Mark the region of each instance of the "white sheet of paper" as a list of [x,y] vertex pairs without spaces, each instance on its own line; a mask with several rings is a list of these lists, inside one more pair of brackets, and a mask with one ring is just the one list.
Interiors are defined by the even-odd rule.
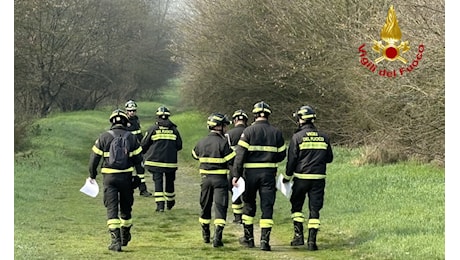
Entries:
[[84,186],[79,190],[82,192],[87,195],[92,197],[96,197],[98,195],[99,191],[99,187],[96,181],[93,185],[90,181],[90,178],[87,178],[85,183]]
[[282,182],[283,178],[283,175],[279,173],[276,184],[276,188],[284,195],[289,199],[291,195],[292,191],[292,185],[293,185],[292,181],[285,183]]
[[232,202],[236,202],[235,201],[245,190],[245,182],[243,178],[241,177],[240,177],[237,182],[238,183],[238,187],[233,186],[232,191]]

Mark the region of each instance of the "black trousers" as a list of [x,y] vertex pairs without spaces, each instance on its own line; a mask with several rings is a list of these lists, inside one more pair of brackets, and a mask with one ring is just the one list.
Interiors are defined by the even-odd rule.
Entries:
[[256,213],[256,200],[257,194],[259,194],[260,200],[260,207],[262,212],[261,219],[272,219],[273,215],[273,209],[276,197],[276,190],[275,173],[268,171],[262,171],[258,170],[254,171],[250,170],[245,170],[245,178],[246,186],[245,191],[242,196],[243,196],[244,205],[243,208],[243,214],[252,217],[254,217]]
[[319,219],[320,215],[320,210],[322,209],[324,201],[324,192],[326,183],[326,179],[302,179],[294,178],[291,197],[290,196],[291,208],[291,213],[301,212],[307,195],[308,196],[309,214],[309,219]]
[[[160,171],[152,171],[151,173],[155,188],[155,200],[156,202],[163,201],[171,201],[175,200],[175,185],[176,171],[170,171],[166,172]],[[160,196],[160,194],[163,194],[163,197]]]
[[116,219],[120,218],[126,220],[131,219],[132,208],[134,201],[134,192],[132,186],[132,173],[130,172],[128,173],[104,174],[103,175],[104,194],[103,199],[104,205],[107,210],[107,219]]
[[215,210],[215,219],[221,219],[226,220],[228,205],[229,192],[228,191],[228,182],[227,175],[221,174],[208,174],[202,176],[200,199],[201,213],[200,217],[203,219],[212,219],[212,207],[214,202]]

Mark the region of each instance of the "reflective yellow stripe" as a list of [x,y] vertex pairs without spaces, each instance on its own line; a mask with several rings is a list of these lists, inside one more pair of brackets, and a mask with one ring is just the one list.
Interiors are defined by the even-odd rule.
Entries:
[[199,172],[201,174],[228,174],[230,171],[227,169],[222,169],[212,170],[208,170],[200,169]]
[[254,220],[254,217],[253,217],[243,214],[242,217],[243,223],[247,225],[249,225],[253,224]]
[[[129,157],[133,157],[133,155],[137,155],[142,152],[142,147],[139,147],[139,148],[132,152],[129,152],[129,156],[128,154]],[[103,152],[103,156],[107,158],[111,155],[110,154],[109,152]]]
[[132,156],[140,154],[142,152],[142,148],[140,145],[137,149],[132,152],[131,151],[129,156],[132,157]]
[[292,217],[293,221],[300,222],[302,223],[305,222],[305,218],[303,213],[301,212],[295,212],[291,214],[291,219]]
[[269,146],[255,146],[249,145],[248,150],[249,151],[254,151],[271,152],[277,152],[278,150],[278,148],[277,147]]
[[278,152],[281,152],[286,150],[286,145],[284,145],[278,148]]
[[312,228],[319,229],[320,225],[320,220],[318,219],[309,219],[308,222],[307,226],[309,229]]
[[192,155],[195,159],[199,159],[199,158],[193,149],[192,150]]
[[239,140],[238,145],[239,145],[247,149],[249,150],[247,151],[252,151],[271,152],[281,152],[286,150],[286,145],[282,144],[284,145],[280,147],[270,146],[257,146],[251,145],[246,142],[242,140]]
[[109,229],[113,229],[120,228],[121,221],[119,220],[121,219],[110,219],[108,220],[107,221],[107,225]]
[[151,138],[153,140],[158,140],[162,139],[169,140],[176,140],[177,138],[178,137],[174,134],[154,134],[156,135],[152,135]]
[[236,152],[232,151],[233,152],[224,157],[225,161],[229,161],[236,156]]
[[132,219],[127,220],[121,219],[120,218],[121,223],[121,227],[128,227],[132,226],[132,221],[133,223]]
[[226,222],[224,219],[215,219],[214,222],[215,225],[224,226],[225,226]]
[[260,219],[259,224],[260,228],[271,228],[274,224],[274,223],[273,219]]
[[299,145],[300,150],[309,149],[322,149],[326,150],[328,145],[324,142],[304,142]]
[[248,149],[249,145],[248,143],[242,140],[240,140],[238,141],[238,145],[239,145],[247,149]]
[[277,168],[278,166],[278,164],[276,163],[244,163],[243,166],[245,168]]
[[178,164],[176,163],[165,163],[159,162],[145,161],[144,165],[151,166],[161,167],[170,168],[174,168],[178,167]]
[[223,158],[214,158],[206,157],[203,157],[199,158],[200,163],[224,163],[227,161]]
[[134,171],[134,167],[130,167],[128,168],[123,170],[108,168],[103,168],[101,169],[101,173],[108,174],[121,173],[125,173]]
[[326,177],[326,175],[324,174],[306,174],[298,173],[294,173],[294,176],[300,179],[325,179]]
[[199,223],[204,224],[210,224],[211,223],[211,219],[207,219],[199,218]]
[[101,155],[99,156],[103,156],[104,152],[95,146],[94,147],[93,145],[92,150],[95,154]]
[[131,131],[131,133],[134,135],[136,135],[142,132],[141,131],[140,129],[138,130]]
[[243,208],[243,204],[242,203],[240,204],[233,204],[231,205],[232,209],[242,209]]

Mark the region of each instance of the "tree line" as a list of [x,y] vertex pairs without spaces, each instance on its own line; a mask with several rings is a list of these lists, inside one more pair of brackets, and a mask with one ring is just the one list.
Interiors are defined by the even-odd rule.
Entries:
[[[175,77],[180,79],[182,104],[205,113],[216,112],[230,113],[240,108],[250,112],[254,103],[264,99],[273,109],[272,123],[281,129],[288,139],[295,129],[292,113],[302,105],[308,104],[316,108],[318,127],[328,132],[335,144],[353,147],[367,147],[369,158],[387,162],[410,158],[444,163],[445,105],[445,65],[445,17],[444,0],[381,1],[335,0],[330,1],[232,0],[159,0],[15,0],[15,119],[21,115],[45,116],[54,109],[62,111],[92,109],[102,104],[119,104],[128,98],[145,99],[166,85],[168,80]],[[408,62],[384,60],[374,63],[379,54],[373,48],[376,40],[384,43],[381,33],[388,19],[388,9],[393,4],[401,34],[400,42],[408,41],[409,50],[400,48],[401,56]],[[362,64],[365,48],[366,58],[380,69],[374,73]],[[408,71],[418,54],[420,45],[424,46],[421,59]],[[400,68],[405,68],[404,75],[396,75]],[[385,70],[385,75],[378,75],[379,70]]]

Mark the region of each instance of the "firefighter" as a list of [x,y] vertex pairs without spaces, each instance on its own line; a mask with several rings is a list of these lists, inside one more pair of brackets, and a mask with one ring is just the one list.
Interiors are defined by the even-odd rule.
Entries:
[[[129,120],[127,128],[128,132],[129,131],[136,136],[140,144],[141,141],[143,136],[142,133],[141,128],[140,121],[137,115],[137,110],[138,106],[137,105],[133,100],[130,100],[125,103],[125,110]],[[137,176],[139,176],[141,183],[139,187],[139,195],[142,196],[147,197],[151,197],[152,195],[147,189],[147,187],[145,183],[145,176],[144,172],[145,172],[144,168],[142,168],[142,172],[137,172]]]
[[273,211],[276,195],[276,185],[275,180],[278,164],[283,161],[286,156],[286,149],[283,136],[281,131],[269,123],[268,119],[272,112],[269,105],[262,101],[255,104],[252,111],[254,115],[255,120],[253,124],[245,128],[236,147],[236,154],[232,182],[233,186],[238,186],[237,182],[240,177],[244,177],[246,185],[243,195],[244,206],[242,220],[243,218],[244,236],[240,238],[240,244],[247,247],[254,247],[253,223],[256,212],[256,198],[259,192],[262,214],[259,221],[259,225],[261,229],[260,244],[260,249],[266,251],[271,251],[271,246],[269,245],[270,233],[274,224],[273,217]]
[[124,111],[116,109],[110,116],[109,120],[112,124],[110,130],[101,134],[92,147],[89,163],[89,177],[91,182],[94,183],[98,173],[97,169],[102,158],[101,170],[100,171],[103,177],[103,184],[104,188],[103,201],[107,211],[107,224],[111,239],[111,243],[107,249],[117,251],[122,251],[121,247],[126,246],[131,239],[131,235],[130,230],[132,226],[132,209],[134,198],[133,183],[139,184],[139,177],[133,175],[134,168],[138,171],[141,167],[142,158],[142,150],[135,136],[130,133],[126,136],[129,144],[128,163],[126,167],[115,168],[109,165],[109,151],[110,145],[115,135],[125,135],[128,122],[128,118]]
[[[240,109],[234,112],[232,116],[232,122],[234,126],[233,128],[227,131],[226,135],[228,138],[232,149],[235,149],[236,146],[244,129],[247,127],[247,123],[249,118],[245,111]],[[243,202],[240,195],[232,204],[232,208],[234,216],[233,223],[242,224],[242,216]],[[233,176],[229,175],[229,187],[230,193],[232,190],[232,180]]]
[[226,116],[220,113],[212,113],[207,120],[207,126],[210,131],[208,135],[199,141],[192,150],[192,154],[193,158],[200,161],[199,171],[201,175],[201,185],[200,200],[201,212],[199,220],[202,230],[203,239],[205,243],[210,243],[210,227],[213,203],[214,205],[215,217],[214,222],[215,230],[213,240],[213,247],[223,247],[222,235],[226,222],[229,195],[228,188],[228,177],[235,155],[235,151],[231,148],[227,138],[224,136],[226,129],[230,122]]
[[294,236],[290,246],[297,246],[304,245],[304,232],[303,225],[305,218],[302,210],[307,194],[308,198],[309,217],[307,222],[308,232],[307,249],[311,251],[318,250],[316,242],[316,238],[320,225],[320,211],[323,206],[326,181],[326,164],[333,162],[333,154],[329,138],[325,133],[319,132],[313,123],[316,118],[316,114],[312,107],[308,106],[303,106],[293,115],[296,119],[299,127],[292,137],[289,143],[285,176],[283,176],[283,182],[288,182],[293,179],[292,193],[290,198],[291,208],[291,217],[293,221],[294,231]]
[[156,111],[157,121],[148,129],[141,142],[142,149],[145,151],[144,160],[144,165],[151,174],[154,182],[155,189],[154,193],[154,197],[157,207],[156,212],[164,212],[166,203],[166,209],[171,210],[175,204],[175,186],[174,184],[178,167],[178,153],[182,148],[182,139],[177,127],[169,118],[171,114],[169,109],[164,106],[160,106]]

